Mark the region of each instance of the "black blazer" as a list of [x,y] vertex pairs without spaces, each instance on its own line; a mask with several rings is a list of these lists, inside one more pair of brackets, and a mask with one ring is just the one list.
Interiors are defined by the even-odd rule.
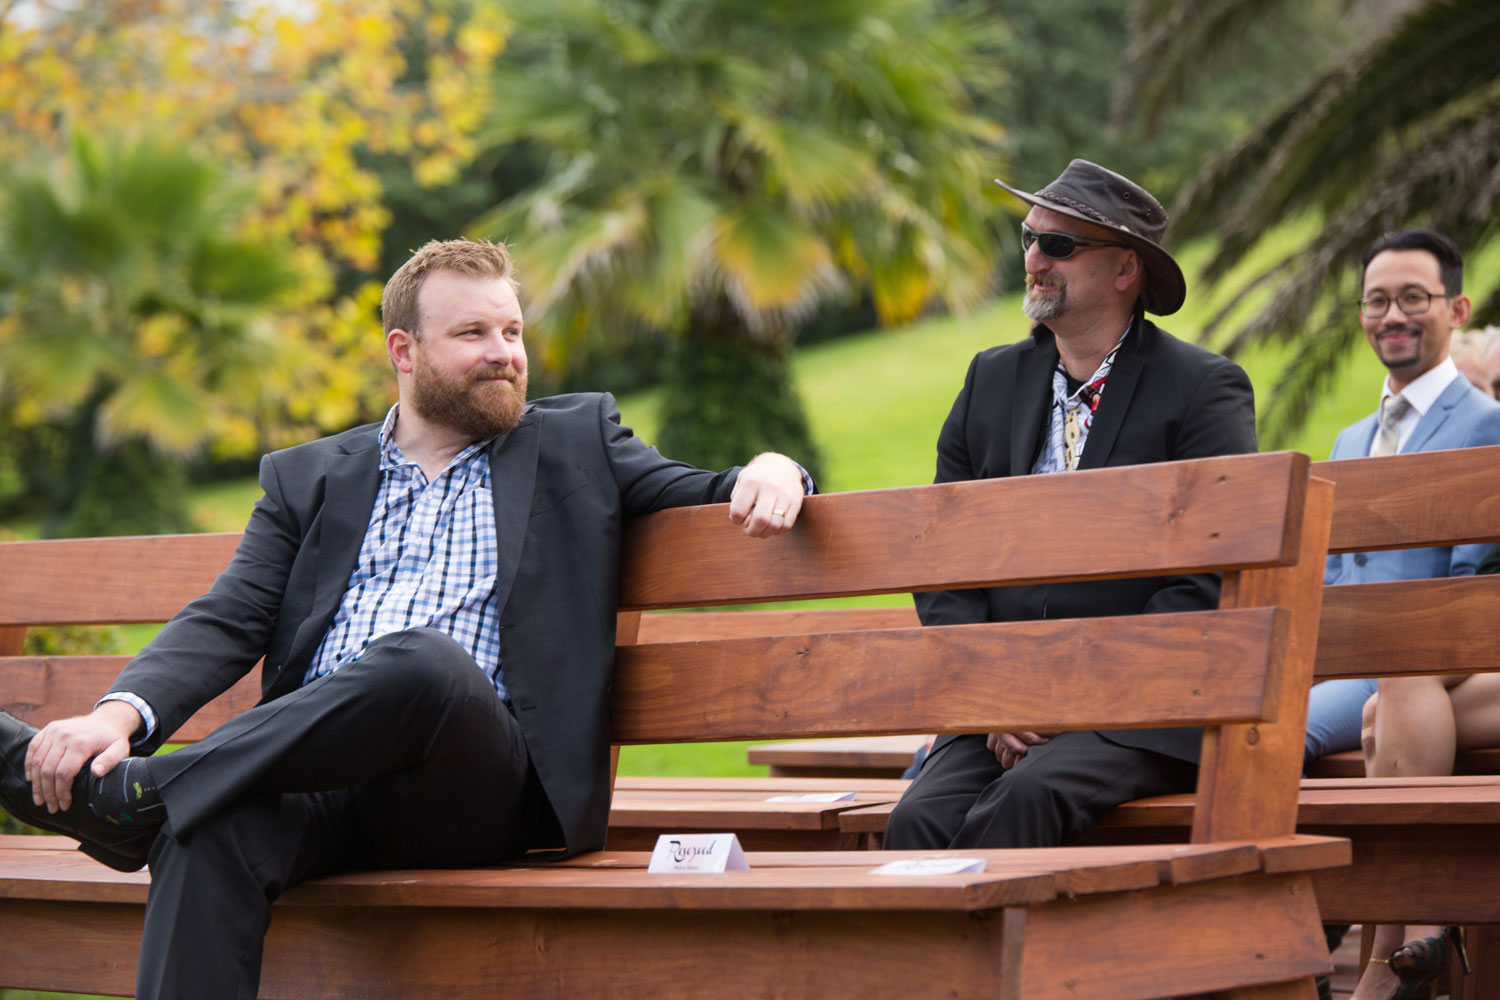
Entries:
[[[1081,470],[1257,451],[1252,390],[1244,370],[1226,358],[1181,341],[1139,316],[1118,351],[1078,466]],[[1039,323],[1027,340],[981,352],[972,361],[961,390],[939,435],[935,483],[1030,474],[1044,440],[1052,397],[1052,372],[1060,359],[1051,330]],[[1065,584],[932,592],[914,595],[923,624],[979,623],[1207,609],[1218,606],[1218,578],[1198,575]],[[1111,731],[1110,739],[1189,760],[1198,759],[1201,729]],[[1097,505],[1079,516],[1109,517],[1109,497],[1100,497]]]
[[[670,507],[727,501],[739,469],[714,474],[666,459],[623,428],[612,396],[590,393],[545,398],[529,403],[518,427],[495,441],[490,452],[498,547],[497,589],[502,662],[506,683],[534,765],[560,824],[569,854],[603,847],[609,804],[609,694],[614,645],[621,531],[624,518]],[[342,599],[372,512],[379,484],[377,424],[267,455],[259,473],[265,496],[257,503],[231,564],[206,593],[185,607],[125,669],[110,690],[130,692],[146,700],[159,715],[159,726],[142,753],[154,750],[201,706],[225,690],[263,658],[262,689],[267,701],[297,689]]]

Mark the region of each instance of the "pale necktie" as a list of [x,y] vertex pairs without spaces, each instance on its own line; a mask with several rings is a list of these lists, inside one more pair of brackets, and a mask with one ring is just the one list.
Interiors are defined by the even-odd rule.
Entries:
[[1371,456],[1383,456],[1396,454],[1399,446],[1399,423],[1411,408],[1411,404],[1404,397],[1397,395],[1389,399],[1382,413],[1374,447],[1371,452]]

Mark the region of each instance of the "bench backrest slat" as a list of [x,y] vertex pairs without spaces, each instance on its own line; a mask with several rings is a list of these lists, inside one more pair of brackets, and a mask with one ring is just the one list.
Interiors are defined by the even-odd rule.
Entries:
[[[0,658],[0,705],[38,727],[54,720],[87,713],[114,681],[131,657],[123,655],[31,657]],[[191,743],[200,740],[215,728],[257,703],[260,698],[260,672],[256,668],[222,695],[203,707],[173,735],[173,743]]]
[[[1274,453],[1081,472],[1065,477],[1021,477],[1007,480],[1003,491],[984,481],[808,497],[795,531],[771,540],[725,537],[726,505],[668,510],[635,521],[626,536],[619,603],[628,610],[974,587],[1052,581],[1147,576],[1288,564],[1295,556],[1298,526],[1287,512],[1300,511],[1308,461],[1295,453]],[[1077,518],[1072,502],[1081,490],[1097,497],[1110,517]]]
[[[880,734],[895,731],[958,732],[1016,729],[1056,730],[1178,725],[1186,723],[1260,720],[1276,714],[1268,689],[1279,683],[1280,647],[1286,628],[1286,613],[1272,607],[1244,610],[722,640],[620,647],[615,663],[613,732],[616,742],[648,743],[683,740],[733,740],[796,736]],[[803,707],[785,704],[789,691]]]
[[1500,445],[1486,447],[1415,453],[1386,457],[1313,462],[1311,475],[1335,482],[1335,512],[1329,551],[1339,553],[1486,542],[1500,539]]
[[1358,584],[1330,587],[1325,591],[1317,666],[1318,679],[1429,673],[1473,673],[1500,669],[1500,575]]
[[242,535],[237,533],[127,537],[104,539],[65,539],[0,543],[0,626],[15,625],[86,624],[95,625],[164,622],[205,590],[228,563]]

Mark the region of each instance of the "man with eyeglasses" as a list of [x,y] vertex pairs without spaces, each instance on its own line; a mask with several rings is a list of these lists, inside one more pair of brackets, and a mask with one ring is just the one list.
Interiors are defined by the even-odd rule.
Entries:
[[[1385,235],[1365,251],[1359,318],[1371,348],[1388,370],[1376,411],[1340,432],[1330,457],[1341,459],[1500,444],[1500,405],[1474,387],[1448,356],[1452,333],[1469,319],[1471,301],[1462,292],[1462,256],[1450,237],[1431,229],[1413,228]],[[1324,583],[1338,584],[1470,575],[1486,549],[1485,544],[1336,555],[1328,556]],[[1361,708],[1378,687],[1375,679],[1341,679],[1312,686],[1306,746],[1307,759],[1361,747]]]
[[[1161,245],[1168,218],[1157,200],[1137,184],[1096,164],[1075,159],[1055,181],[1033,195],[996,182],[1031,207],[1021,228],[1027,286],[1022,309],[1034,323],[1029,339],[977,354],[938,440],[936,482],[1043,474],[1256,451],[1253,393],[1245,372],[1225,358],[1172,337],[1144,316],[1173,314],[1185,300],[1185,281],[1180,267]],[[1097,732],[972,734],[940,738],[889,821],[884,842],[889,849],[958,849],[1051,846],[1069,842],[1122,800],[1193,789],[1201,735],[1199,728]],[[1198,610],[1218,605],[1218,577],[1193,576],[937,592],[914,595],[923,624],[977,623]],[[1109,496],[1075,510],[1077,518],[1109,518]],[[1024,524],[996,524],[995,533],[1028,530]],[[1006,671],[1004,649],[996,651],[995,671]]]

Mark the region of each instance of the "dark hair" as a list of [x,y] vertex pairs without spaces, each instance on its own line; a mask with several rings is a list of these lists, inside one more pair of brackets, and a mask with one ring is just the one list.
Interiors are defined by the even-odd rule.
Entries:
[[1452,239],[1440,232],[1426,228],[1411,228],[1386,234],[1380,238],[1364,252],[1362,264],[1362,275],[1376,255],[1384,251],[1418,250],[1431,254],[1439,264],[1440,277],[1446,294],[1457,295],[1462,292],[1463,263],[1461,253]]

